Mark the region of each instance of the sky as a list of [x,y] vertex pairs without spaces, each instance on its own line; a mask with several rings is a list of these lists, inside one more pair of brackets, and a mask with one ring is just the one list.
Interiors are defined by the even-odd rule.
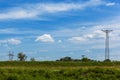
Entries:
[[0,0],[0,60],[4,61],[9,59],[8,55],[9,51],[13,52],[14,54],[14,60],[17,60],[17,55],[20,51],[21,52],[25,53],[27,56],[27,60],[30,60],[30,58],[34,58],[37,60],[41,61],[56,60],[66,56],[72,57],[74,59],[81,59],[83,54],[84,55],[90,59],[99,60],[105,60],[104,56],[105,38],[105,33],[100,30],[114,30],[109,34],[110,38],[110,59],[113,60],[120,60],[120,48],[119,50],[120,44],[120,0]]

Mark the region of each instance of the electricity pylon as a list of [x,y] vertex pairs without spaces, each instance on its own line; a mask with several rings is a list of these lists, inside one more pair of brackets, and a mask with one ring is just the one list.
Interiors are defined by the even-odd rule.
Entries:
[[109,60],[109,33],[113,31],[114,30],[103,30],[101,31],[105,32],[106,36],[105,43],[105,60]]
[[9,55],[9,61],[12,61],[14,56],[14,52],[9,51],[8,57]]

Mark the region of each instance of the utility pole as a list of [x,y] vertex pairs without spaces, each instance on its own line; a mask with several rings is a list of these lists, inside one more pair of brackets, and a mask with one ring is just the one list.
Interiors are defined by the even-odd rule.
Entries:
[[105,60],[109,60],[109,33],[113,31],[114,30],[101,30],[106,34],[105,45]]

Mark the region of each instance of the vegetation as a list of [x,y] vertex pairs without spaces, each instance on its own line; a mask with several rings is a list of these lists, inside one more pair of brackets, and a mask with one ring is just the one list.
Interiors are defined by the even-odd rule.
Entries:
[[72,61],[74,60],[70,57],[66,56],[67,57],[64,57],[59,60],[56,61]]
[[[89,62],[94,62],[96,60],[92,60],[86,57],[84,57],[81,59],[72,59],[71,57],[65,56],[67,57],[60,58],[60,60],[55,60],[58,61],[76,61]],[[107,59],[106,62],[108,61]]]
[[34,61],[35,61],[35,58],[32,58],[29,60]]
[[27,57],[24,53],[20,52],[22,53],[18,53],[18,56],[19,60],[17,61],[1,61],[0,64],[0,80],[119,80],[120,78],[120,62],[118,61],[109,61],[111,60],[98,61],[92,60],[84,56],[80,59],[72,59],[72,58],[67,56],[59,59],[60,60],[52,61],[35,61],[35,58],[31,58],[30,61],[25,61]]
[[27,57],[23,52],[19,52],[21,53],[18,53],[18,59],[21,61],[25,61]]
[[76,61],[46,61],[42,62],[32,61],[5,61],[7,62],[3,61],[5,62],[0,62],[0,80],[119,80],[120,78],[120,71],[119,66],[120,68],[120,62],[96,62],[98,61],[94,62],[90,61],[86,62]]
[[88,69],[75,69],[77,70],[71,69],[73,70],[68,69],[52,70],[48,69],[50,70],[34,69],[22,69],[24,70],[18,69],[0,69],[0,74],[1,72],[0,79],[3,80],[119,80],[120,78],[120,70],[113,69],[111,70],[112,69],[98,68],[90,68]]
[[110,59],[106,59],[106,60],[103,61],[105,62],[111,62],[111,60]]

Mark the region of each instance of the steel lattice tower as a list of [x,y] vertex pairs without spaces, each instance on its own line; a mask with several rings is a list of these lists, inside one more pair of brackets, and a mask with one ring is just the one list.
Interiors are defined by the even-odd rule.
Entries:
[[12,61],[14,56],[14,52],[9,51],[8,57],[9,55],[9,61]]
[[109,60],[109,33],[114,30],[101,30],[106,33],[105,46],[105,60]]

